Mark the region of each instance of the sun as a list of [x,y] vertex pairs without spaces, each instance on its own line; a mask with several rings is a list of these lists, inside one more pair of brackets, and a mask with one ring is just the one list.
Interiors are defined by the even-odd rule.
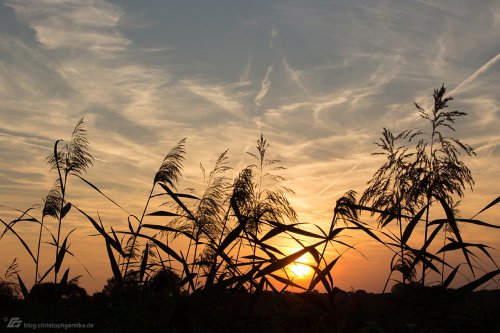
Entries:
[[291,274],[292,274],[294,278],[298,278],[298,279],[307,277],[307,276],[311,275],[312,271],[312,269],[308,264],[310,261],[307,255],[307,253],[299,258],[293,263],[289,265],[288,264],[288,269]]
[[306,277],[311,274],[312,269],[307,265],[299,262],[300,263],[294,263],[289,266],[290,272],[297,278],[302,278]]

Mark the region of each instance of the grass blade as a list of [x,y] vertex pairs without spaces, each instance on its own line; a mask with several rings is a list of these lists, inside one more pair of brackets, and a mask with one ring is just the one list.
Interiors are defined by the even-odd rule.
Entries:
[[[463,241],[455,219],[453,211],[446,201],[447,200],[445,200],[439,196],[436,197],[440,201],[441,205],[445,211],[448,220],[447,222],[451,229],[455,235],[457,242],[462,243],[463,245]],[[475,277],[475,273],[471,262],[468,253],[464,247],[463,246],[462,251],[467,262],[469,268]]]
[[190,233],[189,232],[178,229],[172,227],[160,225],[147,224],[143,224],[142,226],[143,228],[156,230],[172,232],[174,233],[181,234],[194,241],[196,241],[195,237]]
[[[192,199],[196,200],[200,200],[201,199],[193,195],[182,193],[178,193],[174,192],[177,197],[182,198]],[[153,195],[152,194],[151,198],[162,196],[169,195],[168,193],[161,193]]]
[[465,293],[471,292],[475,289],[488,281],[493,278],[500,273],[500,270],[497,270],[487,273],[481,277],[469,283],[468,284],[457,289],[457,291]]
[[140,274],[140,280],[139,278],[140,283],[142,283],[146,269],[147,265],[148,257],[149,242],[148,244],[147,242],[145,248],[143,252],[143,257],[141,262],[139,274]]
[[86,213],[80,209],[78,207],[74,206],[77,210],[81,212],[92,224],[97,231],[104,237],[107,243],[108,243],[123,256],[125,256],[125,254],[123,251],[119,242],[109,236],[103,228],[90,216]]
[[19,285],[20,288],[23,295],[24,299],[28,299],[27,298],[29,295],[28,288],[27,290],[26,286],[18,273],[16,273]]
[[0,222],[5,225],[6,229],[6,230],[10,230],[19,240],[24,247],[35,263],[37,262],[36,258],[35,257],[27,244],[21,237],[11,226],[7,224],[1,219],[0,218]]
[[67,248],[67,241],[68,237],[66,237],[63,242],[59,249],[59,251],[56,257],[56,259],[54,267],[56,273],[58,273],[64,258],[66,252],[67,252],[69,245]]
[[170,196],[188,215],[193,221],[196,221],[196,219],[194,215],[192,213],[182,202],[177,195],[177,194],[170,190],[170,188],[166,185],[162,183],[158,183]]
[[[176,260],[183,265],[185,271],[189,273],[188,265],[183,257],[175,252],[174,250],[167,245],[155,238],[145,235],[141,234],[137,234],[134,236],[147,239],[151,241],[159,248],[165,252]],[[125,232],[119,232],[125,234],[130,234],[134,235],[133,233]]]
[[[460,222],[478,225],[491,228],[500,229],[500,226],[487,223],[479,220],[471,219],[455,218],[455,221]],[[429,225],[444,223],[448,223],[449,219],[436,219],[429,223]]]
[[462,243],[454,241],[451,241],[453,242],[447,244],[444,246],[437,252],[438,254],[444,252],[451,251],[459,249],[463,249],[469,247],[485,248],[489,248],[491,247],[482,244],[468,243]]
[[49,274],[52,270],[53,269],[54,269],[55,264],[52,265],[52,266],[48,268],[46,272],[44,274],[38,281],[39,284],[43,282],[43,281]]
[[[324,269],[319,271],[313,281],[311,281],[308,291],[312,291],[317,284],[321,281],[325,281],[322,283],[325,284],[326,280],[325,279],[327,275],[329,275],[331,270],[337,262],[339,260],[340,256],[337,257],[324,268]],[[326,284],[325,287],[326,289]]]
[[62,285],[66,285],[68,280],[69,272],[70,268],[67,268],[62,277],[60,281],[61,286]]
[[376,240],[380,243],[387,247],[386,243],[384,242],[367,227],[362,224],[363,223],[350,219],[352,220],[348,220],[371,237]]
[[406,244],[410,237],[413,231],[415,226],[417,225],[426,209],[427,209],[427,205],[425,205],[411,220],[406,227],[403,234],[401,241],[404,244]]
[[179,286],[182,287],[187,283],[190,283],[191,286],[193,282],[192,282],[197,275],[196,273],[189,273],[181,280]]
[[273,221],[265,221],[274,227],[260,239],[262,240],[260,241],[264,241],[285,232],[289,232],[294,234],[298,234],[304,236],[314,238],[324,239],[324,237],[308,231],[297,228],[293,225],[287,225],[277,222]]
[[148,216],[164,216],[168,217],[183,216],[179,214],[173,213],[166,211],[156,211],[145,215]]
[[481,213],[493,206],[500,202],[500,196],[499,196],[486,206],[473,216],[472,219]]
[[290,255],[280,259],[272,263],[265,267],[256,274],[255,278],[260,278],[258,277],[264,276],[273,272],[284,268],[288,265],[292,263],[306,253],[311,252],[317,246],[325,242],[324,240],[313,245],[304,248]]
[[67,214],[70,210],[72,206],[70,202],[69,202],[65,205],[64,205],[61,211],[60,218],[63,219]]
[[457,273],[460,266],[461,265],[457,265],[453,270],[448,276],[445,281],[444,281],[442,286],[447,289],[455,277]]
[[77,174],[72,174],[75,176],[79,178],[98,192],[111,202],[121,209],[122,210],[129,215],[131,214],[121,206],[120,205],[105,194],[96,186],[84,178]]
[[305,288],[297,284],[290,280],[279,276],[275,274],[270,273],[269,276],[273,277],[276,280],[286,285],[292,286],[302,290],[305,290]]
[[247,219],[241,215],[240,211],[235,199],[231,196],[230,201],[231,206],[237,217],[239,223],[224,239],[216,249],[218,255],[224,252],[228,245],[232,243],[240,234],[244,230],[246,226]]
[[123,284],[123,282],[121,273],[119,267],[112,251],[112,249],[108,240],[109,239],[105,239],[107,253],[110,261],[110,264],[115,280],[120,288]]

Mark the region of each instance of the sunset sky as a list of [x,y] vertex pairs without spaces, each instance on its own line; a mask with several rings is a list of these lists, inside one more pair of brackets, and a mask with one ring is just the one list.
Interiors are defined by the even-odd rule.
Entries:
[[[296,194],[289,197],[301,220],[327,228],[336,199],[350,189],[361,192],[383,159],[371,155],[383,127],[398,132],[423,126],[413,102],[429,107],[433,90],[444,84],[455,98],[450,107],[469,113],[456,124],[455,136],[475,148],[477,157],[465,159],[476,181],[474,192],[467,191],[460,207],[463,217],[470,217],[499,195],[500,149],[500,3],[494,0],[402,1],[202,1],[0,0],[0,205],[24,209],[42,202],[56,176],[45,162],[56,139],[68,139],[77,121],[84,116],[91,150],[96,160],[86,177],[130,211],[140,215],[155,173],[168,150],[184,137],[188,137],[183,188],[196,188],[203,182],[200,163],[209,171],[219,154],[228,149],[233,177],[252,160],[249,155],[262,132],[270,144],[269,157],[282,160],[287,170],[282,174]],[[358,239],[350,239],[369,260],[354,252],[347,254],[336,271],[339,287],[380,291],[387,276],[390,258],[380,245]],[[74,212],[65,228],[79,227],[71,239],[73,251],[94,276],[82,278],[83,287],[97,291],[111,275],[102,239],[89,236],[95,232],[90,224]],[[69,200],[90,213],[99,210],[107,227],[126,228],[126,216],[75,179],[69,182]],[[21,246],[10,234],[0,240],[0,274],[16,256],[22,262],[20,275],[32,280],[33,264],[26,260]],[[464,227],[466,240],[485,243],[500,249],[500,232]],[[33,244],[37,228],[29,225],[16,228]],[[500,224],[498,206],[480,217],[490,223]],[[0,217],[5,220],[15,217],[9,209],[0,207]],[[80,264],[70,260],[73,274],[83,274]],[[500,262],[499,251],[493,253]]]

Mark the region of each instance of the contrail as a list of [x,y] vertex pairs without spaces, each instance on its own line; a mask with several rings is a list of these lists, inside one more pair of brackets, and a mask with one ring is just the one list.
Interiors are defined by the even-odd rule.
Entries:
[[461,88],[476,79],[479,75],[483,73],[493,66],[500,58],[500,53],[498,53],[498,54],[484,65],[477,70],[456,87],[456,88],[448,94],[452,95],[453,94]]
[[17,141],[20,143],[27,145],[44,149],[48,150],[52,150],[52,149],[47,147],[35,144],[30,143],[25,141],[25,137],[24,139],[23,137],[5,133],[0,132],[1,137],[2,136],[9,137],[12,139],[19,139],[15,141]]
[[339,176],[331,183],[326,187],[314,196],[319,196],[336,184],[338,181],[340,179],[346,175],[349,172],[357,168],[363,162],[359,162],[351,168],[347,170]]
[[[26,145],[35,147],[47,150],[53,150],[53,148],[48,147],[31,143],[26,141],[28,139],[22,136],[16,135],[0,132],[0,136],[3,136],[8,138],[13,139],[19,143]],[[112,162],[103,159],[95,158],[93,159],[102,162],[110,163]]]
[[[453,90],[448,95],[452,95],[462,88],[464,86],[475,80],[478,76],[490,69],[500,58],[500,52],[495,57],[490,60],[463,81]],[[342,174],[338,177],[330,184],[318,193],[315,195],[318,196],[322,194],[329,189],[338,182],[338,180],[344,176],[349,172],[355,169],[364,162],[360,162],[353,167],[347,170]],[[496,142],[492,147],[496,147]]]

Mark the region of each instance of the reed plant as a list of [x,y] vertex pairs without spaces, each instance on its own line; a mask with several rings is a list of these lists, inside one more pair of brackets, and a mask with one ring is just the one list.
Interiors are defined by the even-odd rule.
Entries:
[[[470,251],[475,248],[490,258],[494,266],[498,268],[485,244],[472,244],[464,241],[458,223],[466,223],[488,228],[500,228],[473,218],[469,219],[457,218],[455,212],[456,198],[462,198],[466,187],[472,188],[474,182],[471,172],[462,158],[476,155],[474,149],[451,135],[455,131],[454,122],[467,114],[458,110],[448,111],[448,104],[454,98],[446,95],[446,89],[443,84],[440,88],[434,90],[432,107],[429,111],[415,103],[417,110],[429,129],[406,130],[396,135],[384,128],[381,139],[376,143],[379,149],[375,154],[386,156],[386,161],[374,174],[361,198],[360,203],[363,209],[378,215],[379,227],[384,228],[394,221],[398,227],[399,235],[389,235],[390,240],[387,244],[399,248],[399,252],[391,261],[390,271],[400,271],[402,275],[402,283],[411,282],[416,279],[416,266],[421,265],[420,283],[425,286],[428,269],[441,275],[441,284],[447,288],[457,273],[460,265],[453,267],[445,259],[445,252],[460,250],[471,273],[475,276],[475,266],[472,262],[477,256]],[[424,238],[421,247],[416,249],[409,246],[410,239],[413,240],[414,230],[418,224],[423,224]],[[440,230],[444,230],[444,244],[435,254],[429,252],[429,248],[433,245]],[[437,207],[442,209],[445,217],[430,221],[430,212]],[[452,270],[446,281],[444,277],[445,266]],[[498,202],[498,197],[482,211],[489,208]],[[437,267],[441,264],[441,272]]]
[[[284,178],[279,173],[284,169],[279,160],[269,158],[269,144],[262,134],[257,141],[255,153],[249,152],[252,162],[240,171],[233,181],[229,177],[228,151],[221,153],[209,173],[201,164],[204,187],[200,190],[179,190],[186,150],[186,139],[179,141],[165,156],[153,178],[150,191],[140,214],[133,214],[109,197],[95,184],[84,177],[85,170],[92,164],[83,119],[78,122],[69,141],[57,140],[52,154],[47,160],[58,177],[45,199],[39,220],[34,215],[35,206],[19,213],[19,217],[7,223],[0,219],[5,228],[1,236],[9,232],[18,239],[35,264],[35,285],[40,284],[54,269],[54,283],[64,284],[68,282],[69,267],[58,280],[65,255],[74,255],[69,249],[69,237],[73,230],[63,236],[62,223],[72,208],[94,227],[105,246],[113,276],[108,289],[117,293],[154,288],[164,278],[176,290],[168,295],[191,294],[221,290],[237,290],[258,295],[268,290],[280,297],[290,288],[300,292],[304,301],[317,308],[329,311],[335,307],[335,298],[339,290],[334,282],[333,269],[345,251],[358,250],[344,238],[354,232],[362,232],[393,252],[388,281],[394,271],[400,271],[402,284],[416,281],[418,264],[422,269],[420,283],[424,285],[428,270],[441,274],[443,287],[449,287],[460,267],[447,262],[444,253],[458,250],[463,253],[467,266],[475,274],[473,249],[479,250],[494,262],[487,245],[467,243],[457,224],[465,223],[488,228],[500,228],[479,220],[458,218],[453,209],[456,203],[455,196],[462,197],[466,186],[472,186],[473,180],[469,170],[460,158],[461,154],[473,156],[473,149],[454,138],[446,136],[442,129],[453,130],[453,122],[466,113],[446,110],[451,97],[445,97],[445,86],[434,91],[434,107],[430,112],[416,104],[423,119],[429,123],[431,131],[409,130],[396,135],[384,128],[378,146],[387,160],[376,172],[358,201],[355,191],[349,191],[335,202],[332,219],[325,230],[320,224],[302,224],[287,197],[294,192],[283,185]],[[108,201],[126,212],[125,228],[106,227],[100,215],[87,212],[68,200],[68,181],[71,177],[79,179]],[[288,268],[306,253],[314,259],[309,265],[314,274],[305,282],[299,284]],[[44,274],[40,274],[40,251],[43,236],[48,233],[56,250],[53,262]],[[16,223],[33,222],[37,225],[36,255],[15,228]],[[475,289],[500,273],[497,269],[461,287],[463,291]],[[436,254],[429,251],[441,230],[446,230],[445,241]],[[413,247],[416,227],[423,223],[424,241],[420,247]],[[277,246],[277,238],[299,248],[294,253],[286,254]],[[377,216],[379,229],[372,227],[363,219],[362,211]],[[430,210],[441,207],[445,217],[431,220]],[[16,271],[20,288],[25,297],[30,293]],[[327,301],[313,294],[318,287],[326,291]],[[47,219],[56,220],[55,231],[47,227]],[[488,210],[499,202],[498,197],[478,213]],[[399,232],[394,234],[386,228],[394,222]],[[444,268],[451,269],[451,273],[444,279]],[[188,244],[185,252],[179,244]]]
[[[35,265],[34,274],[34,286],[41,284],[50,273],[54,270],[54,284],[67,282],[69,272],[68,268],[59,282],[58,275],[66,255],[75,256],[70,250],[69,236],[77,229],[70,230],[64,237],[61,233],[61,229],[64,219],[72,208],[72,204],[66,200],[69,177],[80,177],[92,163],[93,158],[88,149],[89,145],[86,135],[83,117],[77,123],[72,133],[70,140],[57,140],[54,145],[52,154],[45,159],[52,169],[57,171],[57,179],[45,198],[41,210],[41,219],[35,216],[41,206],[35,205],[23,211],[13,208],[21,215],[8,223],[0,219],[5,228],[0,237],[4,236],[7,232],[11,232],[20,242]],[[31,223],[39,224],[38,235],[36,243],[36,256],[30,246],[14,228],[19,223]],[[55,253],[53,262],[43,274],[40,273],[41,263],[41,248],[44,231],[49,234],[51,240],[47,243],[55,248]],[[20,289],[25,297],[29,294],[27,288],[20,275],[16,272]],[[55,234],[51,229],[46,227],[46,218],[52,218],[57,222]]]

